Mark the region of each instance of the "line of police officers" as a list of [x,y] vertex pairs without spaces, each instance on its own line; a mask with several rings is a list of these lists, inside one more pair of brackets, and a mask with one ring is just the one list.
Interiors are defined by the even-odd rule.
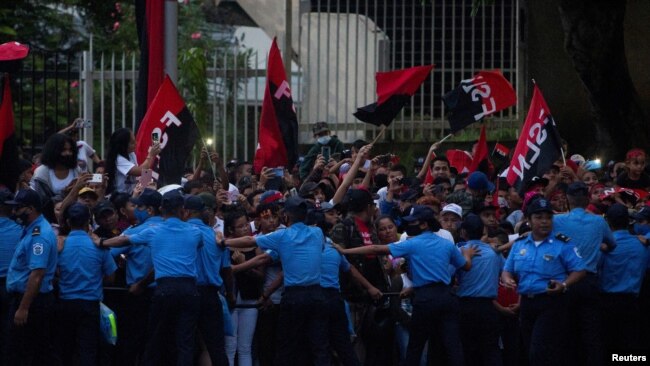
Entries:
[[[127,282],[135,294],[152,291],[151,301],[132,301],[132,305],[146,314],[149,305],[143,364],[157,365],[165,353],[166,339],[173,338],[178,366],[193,363],[194,330],[198,327],[214,364],[227,364],[223,348],[223,321],[217,292],[223,281],[218,273],[229,264],[225,248],[259,247],[277,253],[283,266],[285,291],[281,303],[276,361],[277,365],[311,364],[330,365],[330,348],[335,347],[346,364],[358,364],[345,331],[341,331],[341,303],[335,295],[339,269],[348,270],[344,257],[332,256],[330,244],[320,228],[304,224],[308,215],[308,202],[296,197],[288,198],[283,211],[288,228],[263,236],[217,240],[205,218],[215,212],[205,211],[205,201],[193,196],[185,198],[176,190],[163,195],[147,189],[136,200],[140,224],[116,238],[91,240],[86,232],[90,218],[88,209],[77,203],[66,209],[66,221],[72,230],[57,257],[56,234],[40,213],[41,203],[36,191],[20,190],[13,199],[3,192],[0,222],[8,237],[18,239],[6,276],[6,293],[2,293],[3,304],[8,304],[9,323],[2,343],[8,364],[95,363],[99,339],[98,316],[102,277],[115,271],[114,257],[127,252],[133,268],[127,267]],[[570,296],[589,298],[604,291],[604,305],[620,317],[605,323],[608,333],[600,332],[599,314],[583,318],[579,330],[595,332],[597,340],[576,336],[587,347],[598,347],[604,334],[635,329],[634,319],[624,317],[634,309],[647,263],[647,241],[633,236],[626,229],[630,219],[625,206],[613,205],[606,215],[614,235],[600,217],[583,212],[586,188],[578,182],[569,188],[570,214],[554,216],[550,204],[542,197],[528,204],[526,215],[531,227],[531,233],[515,242],[506,261],[481,240],[485,229],[479,217],[469,214],[461,226],[467,241],[461,248],[433,234],[438,228],[432,209],[416,205],[404,219],[410,239],[404,242],[348,248],[333,245],[345,255],[389,254],[407,259],[414,288],[412,328],[405,365],[418,365],[427,339],[442,338],[449,364],[502,364],[498,350],[497,317],[492,301],[496,298],[499,275],[504,286],[517,289],[521,297],[520,321],[530,365],[563,364],[568,338],[571,303],[593,307],[589,301],[581,303]],[[59,266],[59,299],[55,309],[52,280]],[[57,337],[55,353],[49,335],[54,313]],[[360,276],[356,279],[377,298],[382,295]],[[595,364],[602,363],[602,348],[589,355]],[[15,226],[7,219],[9,204],[19,226]],[[458,287],[454,296],[451,291],[453,273],[457,273]],[[139,255],[152,266],[136,266]],[[636,342],[631,331],[625,341]],[[121,332],[120,337],[134,337],[130,332]],[[109,247],[123,248],[110,252],[101,249]]]

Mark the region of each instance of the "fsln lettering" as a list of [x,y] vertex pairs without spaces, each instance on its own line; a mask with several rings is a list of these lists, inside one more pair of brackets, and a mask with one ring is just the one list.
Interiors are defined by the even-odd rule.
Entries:
[[524,174],[526,170],[530,169],[531,165],[526,161],[525,157],[521,154],[519,154],[517,158],[518,164],[518,166],[513,166],[512,170],[518,175],[519,179],[523,181],[524,177]]
[[291,92],[290,87],[286,80],[284,80],[276,91],[274,95],[275,98],[279,100],[283,95],[289,98],[291,98]]
[[180,127],[182,123],[171,111],[167,111],[164,115],[160,120],[161,123],[166,124],[167,127],[171,126],[172,123],[178,127]]

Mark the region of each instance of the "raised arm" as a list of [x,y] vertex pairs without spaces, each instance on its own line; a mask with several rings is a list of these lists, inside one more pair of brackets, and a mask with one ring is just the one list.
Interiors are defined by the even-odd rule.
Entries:
[[435,155],[435,149],[436,151],[439,145],[438,143],[435,143],[431,145],[424,163],[420,171],[417,176],[417,178],[421,180],[425,177],[428,170],[430,166],[432,160]]
[[362,147],[359,151],[357,155],[355,160],[350,169],[346,174],[344,178],[336,192],[332,200],[333,204],[340,203],[343,199],[349,187],[352,183],[357,173],[362,161],[365,161],[366,157],[374,145],[370,144]]

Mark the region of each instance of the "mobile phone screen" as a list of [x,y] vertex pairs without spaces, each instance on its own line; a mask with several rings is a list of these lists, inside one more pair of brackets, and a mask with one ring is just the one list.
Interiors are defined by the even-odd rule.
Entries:
[[331,151],[329,146],[323,146],[321,149],[321,154],[325,160],[325,162],[328,162],[330,158],[330,151]]
[[158,143],[159,141],[159,134],[157,132],[153,132],[155,133],[152,133],[152,139],[153,143]]
[[145,187],[152,181],[152,175],[153,171],[150,169],[144,169],[142,172],[140,179],[140,183]]

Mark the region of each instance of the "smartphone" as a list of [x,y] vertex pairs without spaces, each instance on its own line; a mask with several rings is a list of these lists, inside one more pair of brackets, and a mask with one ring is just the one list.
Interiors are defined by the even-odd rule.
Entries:
[[234,191],[228,191],[228,199],[232,202],[237,202],[237,200],[239,193],[237,190],[232,190]]
[[91,128],[92,126],[92,121],[90,120],[79,120],[77,123],[77,128]]
[[323,146],[321,149],[321,154],[323,157],[326,163],[329,162],[331,153],[331,148],[328,146]]
[[283,177],[284,175],[284,169],[283,167],[280,167],[272,169],[273,173],[274,173],[275,177]]
[[153,132],[151,136],[152,136],[152,142],[155,144],[159,143],[159,133],[155,132]]
[[92,178],[89,182],[89,183],[96,184],[100,184],[104,181],[103,180],[102,174],[93,174]]
[[298,196],[298,192],[296,188],[295,187],[290,189],[290,195],[291,197],[295,197]]
[[152,176],[153,172],[152,169],[144,169],[140,177],[140,182],[143,187],[147,187],[151,182],[153,178]]

